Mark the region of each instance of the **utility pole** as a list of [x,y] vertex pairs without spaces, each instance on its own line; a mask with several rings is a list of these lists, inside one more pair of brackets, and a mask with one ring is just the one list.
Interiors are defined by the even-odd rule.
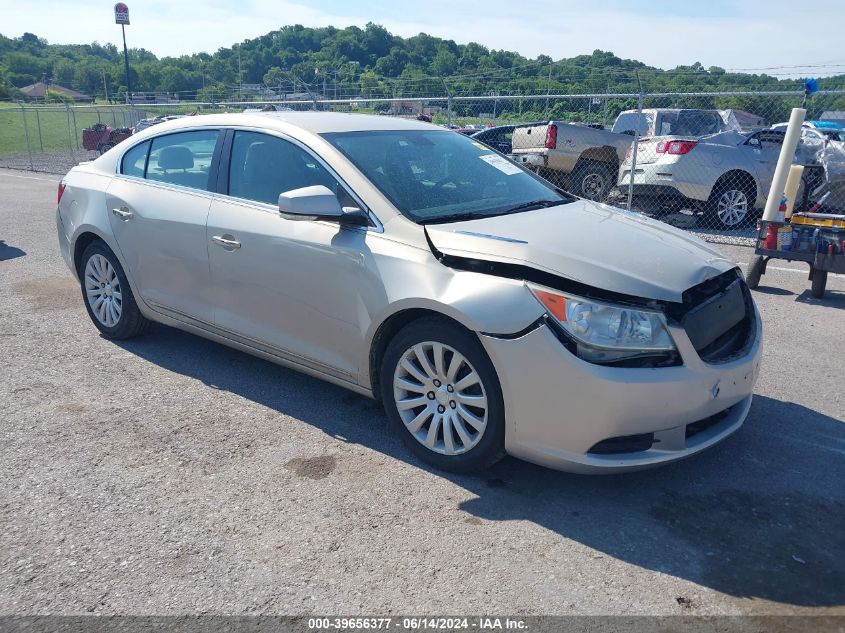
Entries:
[[118,2],[114,7],[115,19],[115,23],[121,25],[123,41],[126,84],[127,88],[126,93],[126,103],[131,105],[131,84],[129,67],[128,52],[125,34],[125,26],[130,24],[129,17],[128,6],[122,2]]
[[547,84],[547,95],[545,109],[545,118],[549,119],[548,118],[549,110],[549,104],[550,90],[552,70],[552,59],[549,63],[549,68]]
[[238,48],[238,101],[242,100],[242,75],[241,56],[240,45]]
[[105,70],[103,69],[105,68],[101,69],[103,81],[105,100],[107,102],[109,102],[108,88],[107,84]]

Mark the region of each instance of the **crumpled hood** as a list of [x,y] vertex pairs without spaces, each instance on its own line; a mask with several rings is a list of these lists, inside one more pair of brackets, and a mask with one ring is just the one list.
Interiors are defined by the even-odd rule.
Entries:
[[737,266],[718,251],[692,235],[661,222],[602,204],[579,200],[572,203],[516,214],[425,227],[433,246],[443,254],[471,258],[525,265],[603,290],[647,299],[681,302],[685,290]]

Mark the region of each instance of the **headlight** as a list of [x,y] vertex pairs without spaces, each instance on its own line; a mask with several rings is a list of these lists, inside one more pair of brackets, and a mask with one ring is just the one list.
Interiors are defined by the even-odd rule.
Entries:
[[661,312],[645,310],[626,306],[602,303],[536,286],[528,285],[533,294],[547,310],[549,314],[576,346],[576,354],[585,360],[596,363],[611,363],[644,356],[671,356],[676,349],[668,330],[665,317]]

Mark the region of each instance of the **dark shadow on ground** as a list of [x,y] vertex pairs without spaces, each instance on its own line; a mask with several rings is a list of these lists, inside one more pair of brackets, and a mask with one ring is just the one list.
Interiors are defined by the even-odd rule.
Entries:
[[758,292],[762,294],[785,296],[790,295],[794,295],[795,293],[788,289],[772,286],[765,286],[761,285],[754,289],[754,292]]
[[811,305],[817,305],[840,309],[845,309],[845,292],[839,292],[831,290],[827,290],[821,299],[813,297],[809,289],[804,291],[796,297],[795,301]]
[[[476,495],[459,506],[477,520],[528,520],[616,559],[691,581],[735,597],[765,599],[800,606],[845,606],[845,424],[841,421],[802,406],[766,397],[757,397],[746,425],[725,443],[685,462],[645,472],[604,477],[589,477],[560,473],[508,458],[480,476],[437,473]],[[225,390],[313,425],[328,434],[430,470],[411,455],[389,428],[378,403],[312,378],[170,328],[156,326],[143,338],[118,343],[125,349],[171,371],[194,377],[213,388]]]
[[4,240],[0,240],[0,261],[4,261],[25,256],[26,252],[17,247],[6,244]]

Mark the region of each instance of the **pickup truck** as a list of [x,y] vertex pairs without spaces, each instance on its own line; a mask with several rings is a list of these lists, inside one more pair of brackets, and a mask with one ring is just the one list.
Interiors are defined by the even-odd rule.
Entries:
[[729,113],[715,110],[681,109],[645,109],[640,112],[629,110],[621,112],[610,131],[582,124],[552,121],[544,124],[515,129],[512,141],[512,158],[535,171],[540,175],[578,196],[597,201],[605,201],[617,182],[618,171],[637,134],[642,137],[673,134],[702,136],[736,128]]

